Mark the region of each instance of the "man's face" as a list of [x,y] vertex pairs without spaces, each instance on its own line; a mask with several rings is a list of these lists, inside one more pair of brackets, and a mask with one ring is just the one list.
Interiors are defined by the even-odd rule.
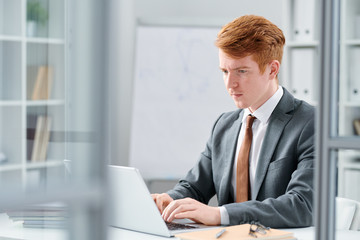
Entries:
[[264,73],[261,73],[258,65],[253,59],[252,55],[241,58],[232,58],[227,55],[220,49],[219,52],[219,56],[220,68],[223,73],[224,82],[227,90],[238,108],[249,108],[251,112],[253,112],[269,99],[274,94],[277,89],[276,75],[278,70],[279,69],[274,69],[273,63],[268,64],[265,69]]

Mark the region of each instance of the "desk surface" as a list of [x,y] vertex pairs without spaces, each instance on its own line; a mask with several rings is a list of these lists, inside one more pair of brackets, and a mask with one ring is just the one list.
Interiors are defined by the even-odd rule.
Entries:
[[[117,228],[109,228],[108,235],[108,240],[117,239],[136,240],[140,239],[145,240],[165,240],[165,239],[169,240],[169,238],[151,235]],[[306,228],[283,229],[287,231],[293,232],[295,237],[299,240],[315,240],[315,227],[310,227]],[[345,239],[350,240],[360,240],[360,231],[338,230],[336,233],[336,240],[341,240]],[[175,240],[176,238],[170,238]]]
[[35,239],[42,240],[48,239],[55,240],[63,240],[68,239],[68,233],[66,230],[60,229],[47,229],[27,228],[23,228],[22,223],[23,222],[15,222],[11,224],[1,224],[0,229],[0,239],[33,240],[37,240]]
[[[5,226],[0,226],[0,238],[20,239],[33,240],[49,240],[47,239],[56,240],[63,240],[68,239],[68,233],[66,230],[56,229],[41,229],[23,228],[21,223],[14,224]],[[107,239],[110,240],[126,239],[127,240],[139,240],[137,239],[146,240],[167,240],[172,239],[176,240],[176,238],[169,238],[146,234],[122,229],[110,227],[108,229],[108,235]],[[315,240],[315,234],[314,236],[315,227],[311,227],[307,228],[283,229],[287,231],[293,232],[295,237],[299,240]],[[345,239],[350,240],[360,240],[360,231],[354,231],[340,230],[336,232],[336,239],[339,240]]]

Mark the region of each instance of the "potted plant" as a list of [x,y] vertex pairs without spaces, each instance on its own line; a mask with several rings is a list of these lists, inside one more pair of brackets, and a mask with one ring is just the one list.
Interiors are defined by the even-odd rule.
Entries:
[[39,1],[28,1],[27,4],[27,35],[31,37],[35,35],[37,26],[38,24],[45,25],[48,19],[48,13],[46,9],[41,5]]

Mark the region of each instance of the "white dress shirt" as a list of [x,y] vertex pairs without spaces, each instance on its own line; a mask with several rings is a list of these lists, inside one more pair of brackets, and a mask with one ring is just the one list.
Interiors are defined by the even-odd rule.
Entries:
[[[255,176],[260,152],[261,148],[268,124],[270,116],[280,100],[283,95],[283,89],[280,85],[278,89],[274,95],[255,111],[256,112],[251,113],[249,109],[244,109],[243,114],[242,124],[238,138],[236,152],[233,169],[232,177],[231,181],[234,199],[236,199],[236,176],[237,160],[241,144],[243,140],[246,126],[246,117],[250,114],[256,117],[254,121],[252,126],[253,136],[252,143],[249,155],[249,165],[250,187],[251,185],[250,191],[252,190],[255,184]],[[221,225],[229,225],[229,216],[225,208],[226,207],[220,207],[221,219]]]

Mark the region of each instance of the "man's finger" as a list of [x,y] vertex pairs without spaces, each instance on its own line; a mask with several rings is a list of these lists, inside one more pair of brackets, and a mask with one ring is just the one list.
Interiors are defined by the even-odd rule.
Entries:
[[162,216],[165,221],[169,221],[170,222],[174,219],[176,214],[182,212],[188,211],[192,211],[196,209],[197,207],[196,201],[194,200],[183,199],[174,201],[171,204],[170,203],[164,211]]
[[196,206],[193,204],[184,204],[186,205],[181,205],[178,207],[172,212],[171,212],[170,216],[169,216],[167,221],[171,222],[172,221],[176,218],[180,218],[175,216],[179,215],[178,214],[187,212],[196,211]]

